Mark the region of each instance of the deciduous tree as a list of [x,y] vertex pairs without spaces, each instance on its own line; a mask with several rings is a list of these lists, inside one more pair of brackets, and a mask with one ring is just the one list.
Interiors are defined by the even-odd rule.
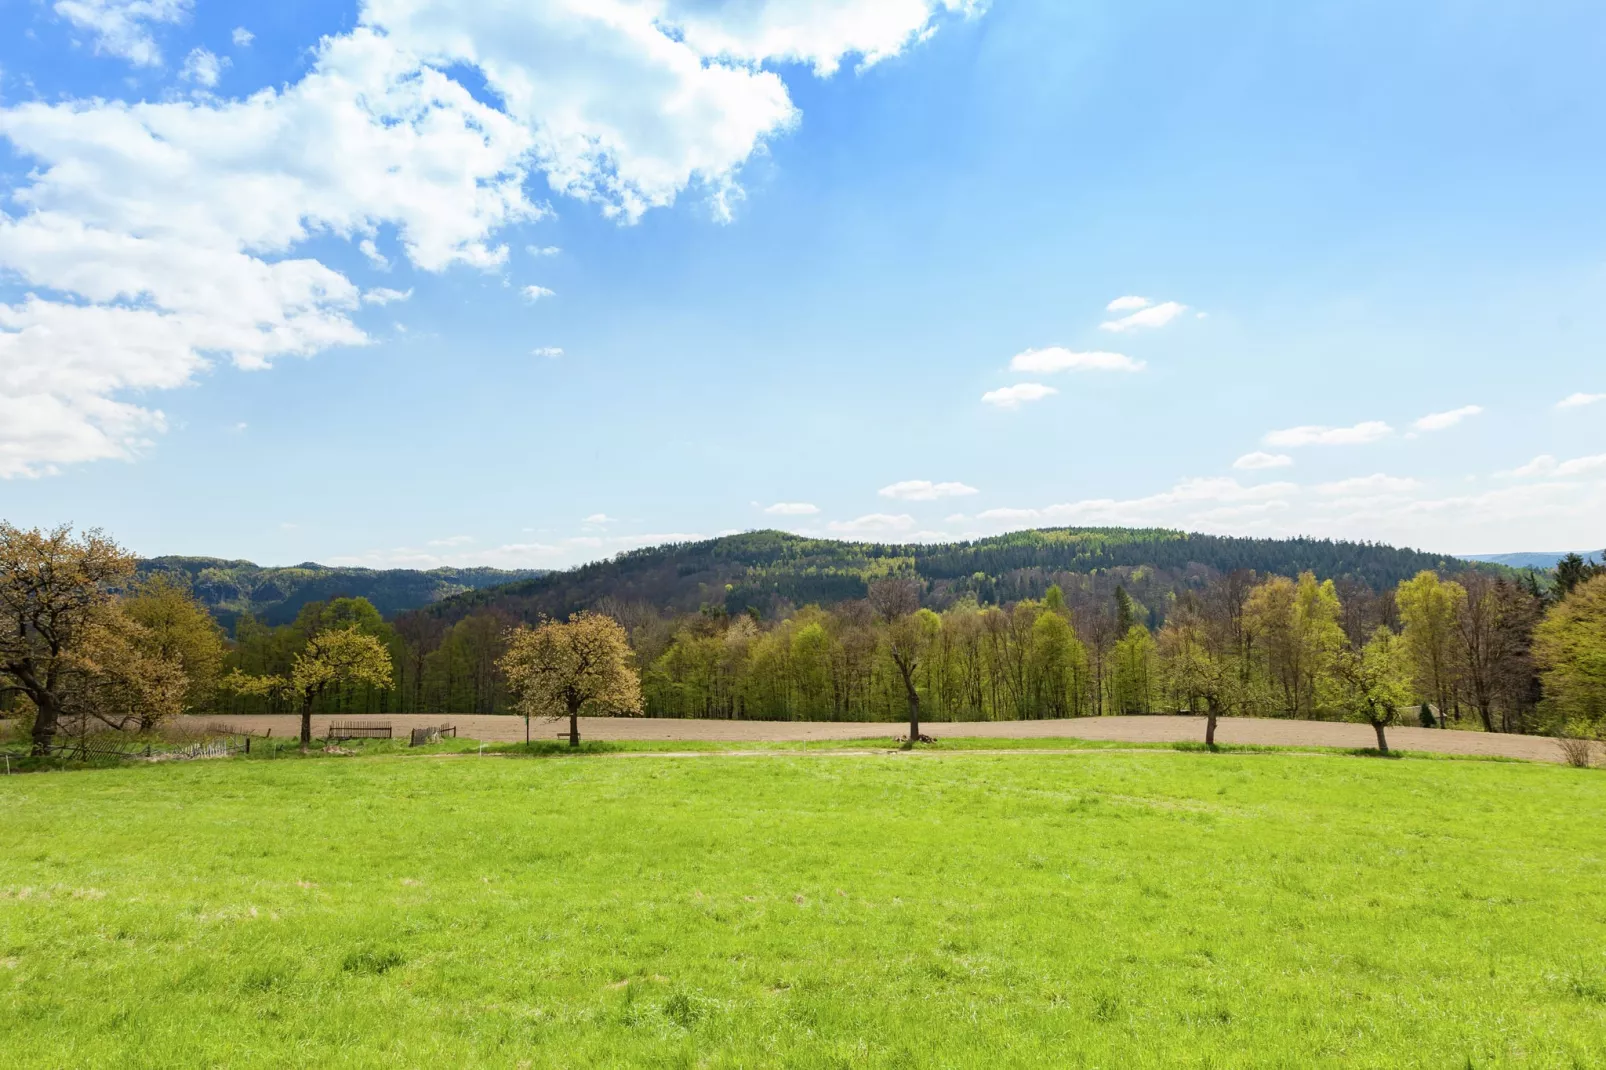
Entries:
[[1534,652],[1541,671],[1546,698],[1556,722],[1589,724],[1597,734],[1606,724],[1606,574],[1578,584],[1568,596],[1549,611],[1535,632]]
[[641,689],[624,628],[610,617],[591,613],[577,613],[566,622],[546,620],[533,628],[520,626],[508,634],[508,648],[499,663],[520,713],[527,717],[568,718],[570,747],[579,747],[579,715],[639,715],[642,711]]
[[1375,729],[1379,753],[1389,753],[1385,729],[1398,722],[1400,710],[1410,702],[1409,665],[1400,639],[1386,628],[1380,628],[1362,648],[1348,647],[1337,652],[1333,662],[1336,705],[1352,719],[1369,724]]

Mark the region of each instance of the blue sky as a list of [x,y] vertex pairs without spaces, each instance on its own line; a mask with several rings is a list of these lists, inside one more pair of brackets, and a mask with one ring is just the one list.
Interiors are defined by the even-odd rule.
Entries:
[[0,8],[0,515],[15,523],[101,525],[141,553],[198,553],[284,563],[565,565],[666,538],[772,526],[840,537],[939,539],[1062,524],[1164,525],[1220,533],[1364,538],[1463,553],[1596,547],[1606,541],[1606,9],[1591,3],[1093,3],[949,0],[558,0],[473,4],[426,0],[249,5],[197,0],[17,0]]

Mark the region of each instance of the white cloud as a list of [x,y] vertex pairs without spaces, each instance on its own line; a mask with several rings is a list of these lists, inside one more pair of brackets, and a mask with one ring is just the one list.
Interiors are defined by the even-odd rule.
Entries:
[[1148,298],[1134,295],[1119,297],[1113,300],[1106,306],[1106,312],[1128,312],[1143,309],[1151,306],[1153,302]]
[[1024,383],[987,392],[981,398],[984,403],[1007,409],[1014,409],[1024,403],[1036,401],[1058,393],[1055,388],[1040,383]]
[[231,38],[232,43],[237,47],[242,48],[249,47],[254,40],[255,35],[250,31],[243,27],[237,27],[232,31]]
[[914,41],[926,39],[936,28],[937,15],[946,12],[970,17],[985,10],[986,0],[758,0],[736,3],[711,4],[703,0],[673,0],[663,5],[667,17],[699,52],[708,56],[727,56],[742,62],[786,61],[810,64],[821,77],[833,75],[846,55],[859,55],[861,69],[896,55]]
[[1104,371],[1141,372],[1147,365],[1121,354],[1106,352],[1074,352],[1061,347],[1050,347],[1043,349],[1029,349],[1013,357],[1010,363],[1010,370],[1021,372],[1049,374],[1065,371]]
[[1366,421],[1350,427],[1332,427],[1309,425],[1269,432],[1263,439],[1266,444],[1274,447],[1331,446],[1369,444],[1390,436],[1394,430],[1386,423],[1381,421]]
[[464,535],[456,535],[440,539],[429,541],[427,545],[434,547],[455,547],[469,544],[475,541],[474,536]]
[[1234,462],[1233,467],[1240,470],[1261,470],[1288,467],[1294,464],[1293,458],[1284,454],[1274,454],[1256,451],[1241,456]]
[[95,52],[122,58],[137,66],[157,66],[161,64],[161,53],[149,29],[150,24],[179,23],[189,14],[192,0],[56,0],[54,11],[78,28],[93,32]]
[[383,305],[409,300],[414,292],[411,288],[405,291],[381,287],[364,292],[361,299],[364,304]]
[[534,303],[543,299],[556,296],[554,291],[545,287],[531,284],[522,288],[522,293],[528,302]]
[[545,347],[539,347],[531,351],[531,355],[545,358],[554,359],[564,356],[564,350],[560,347],[547,346]]
[[[301,80],[240,99],[35,101],[0,107],[0,134],[26,165],[0,196],[0,265],[34,295],[0,307],[0,395],[26,415],[0,421],[0,455],[9,474],[36,474],[88,459],[134,456],[165,426],[161,413],[122,395],[183,386],[218,360],[258,369],[281,357],[370,341],[350,319],[362,292],[345,274],[298,250],[313,239],[351,241],[381,267],[378,239],[393,240],[414,267],[436,273],[457,264],[486,270],[505,262],[502,228],[543,216],[524,189],[536,169],[555,191],[597,203],[607,215],[629,222],[696,187],[727,217],[743,163],[799,120],[786,86],[763,62],[798,58],[827,73],[849,54],[875,63],[924,38],[944,15],[980,12],[977,0],[890,0],[876,5],[839,0],[763,0],[717,7],[697,0],[558,0],[468,5],[441,0],[362,0],[355,30],[319,41]],[[151,27],[185,18],[190,0],[58,0],[56,12],[93,35],[96,49],[148,67],[162,62]],[[490,90],[485,104],[447,72],[470,67]],[[222,67],[197,53],[189,75],[204,84]]]
[[1318,493],[1329,496],[1346,496],[1400,494],[1421,488],[1422,484],[1414,478],[1395,477],[1379,473],[1363,477],[1354,477],[1343,480],[1321,484],[1315,488]]
[[315,233],[357,238],[388,224],[418,267],[438,271],[456,262],[490,267],[503,257],[487,240],[496,227],[540,214],[520,191],[528,135],[443,75],[406,62],[370,33],[326,40],[306,78],[293,86],[230,102],[26,104],[0,109],[0,133],[36,166],[12,196],[22,215],[0,214],[0,263],[39,295],[0,308],[0,392],[33,409],[27,424],[0,420],[0,451],[12,472],[136,453],[162,425],[161,415],[115,399],[119,393],[179,387],[220,357],[242,368],[266,368],[275,358],[368,341],[350,319],[360,292],[344,275],[314,260],[286,254]]
[[1165,326],[1187,311],[1188,306],[1172,301],[1146,307],[1116,320],[1104,322],[1100,325],[1102,330],[1119,333],[1145,328],[1159,328]]
[[901,481],[882,488],[877,492],[882,497],[899,500],[918,501],[930,501],[944,498],[968,496],[978,493],[978,489],[959,482],[935,483],[924,480]]
[[763,509],[764,514],[779,516],[793,516],[814,515],[819,513],[819,508],[812,503],[792,502],[777,502]]
[[1009,524],[1024,523],[1141,525],[1184,520],[1200,529],[1220,528],[1245,518],[1286,509],[1289,500],[1300,492],[1296,483],[1278,483],[1244,486],[1233,479],[1216,477],[1183,480],[1167,491],[1137,499],[1090,499],[1038,508],[1011,508],[987,510],[977,515],[979,521]]
[[223,69],[231,64],[227,58],[221,58],[204,48],[197,47],[189,53],[179,73],[180,77],[208,89],[213,88],[218,84]]
[[894,515],[878,513],[862,516],[850,521],[833,521],[827,525],[832,533],[855,535],[905,533],[916,529],[917,523],[913,517],[906,514]]
[[1599,471],[1606,470],[1606,454],[1600,454],[1559,461],[1553,455],[1539,455],[1528,463],[1508,473],[1503,474],[1522,478],[1539,477],[1566,479],[1590,474]]
[[1556,408],[1562,409],[1578,408],[1588,406],[1606,400],[1606,393],[1599,393],[1593,394],[1577,392],[1557,403]]
[[556,246],[548,246],[540,247],[531,245],[526,247],[526,250],[529,255],[537,257],[549,257],[561,254],[561,248]]
[[1418,431],[1432,432],[1451,428],[1467,418],[1483,413],[1483,407],[1475,405],[1470,405],[1444,412],[1429,414],[1415,421],[1412,426]]
[[595,513],[584,518],[583,523],[591,525],[605,525],[617,522],[617,518],[611,517],[604,513]]

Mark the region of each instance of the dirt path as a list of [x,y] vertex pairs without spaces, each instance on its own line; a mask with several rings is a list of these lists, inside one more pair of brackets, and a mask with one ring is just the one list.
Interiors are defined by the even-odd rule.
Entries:
[[[888,723],[830,722],[781,722],[628,718],[581,718],[581,738],[595,740],[650,741],[784,742],[888,738],[899,733],[900,726]],[[937,738],[982,737],[1024,739],[1066,738],[1137,743],[1203,741],[1204,720],[1186,716],[1136,716],[1037,721],[933,723],[923,729]],[[1500,756],[1545,761],[1561,761],[1555,740],[1543,737],[1398,727],[1387,730],[1390,743],[1396,749],[1467,755]],[[1262,719],[1228,718],[1219,721],[1218,743],[1363,748],[1376,746],[1371,728],[1359,724]],[[355,719],[392,724],[398,736],[412,728],[455,723],[461,736],[493,742],[523,741],[526,726],[521,718],[497,716],[379,715]],[[295,737],[300,720],[291,714],[258,716],[190,718],[196,725],[227,721],[259,734],[271,728],[275,737]],[[533,721],[530,732],[537,739],[558,739],[560,725]],[[314,734],[322,737],[331,718],[320,716],[313,719]]]

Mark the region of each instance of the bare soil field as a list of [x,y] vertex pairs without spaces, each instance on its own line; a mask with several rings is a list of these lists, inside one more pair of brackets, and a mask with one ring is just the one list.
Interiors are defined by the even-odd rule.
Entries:
[[[901,733],[903,726],[891,723],[837,722],[789,722],[636,718],[581,718],[581,736],[586,740],[769,743],[888,738]],[[1079,739],[1139,743],[1203,741],[1205,720],[1186,716],[1129,716],[1033,721],[927,723],[922,731],[937,738]],[[1238,718],[1222,718],[1217,731],[1217,743],[1304,747],[1367,748],[1375,746],[1375,735],[1368,726],[1348,723]],[[1475,756],[1496,756],[1552,762],[1562,760],[1555,740],[1544,737],[1402,727],[1387,730],[1392,749]],[[525,739],[525,721],[514,716],[379,715],[337,718],[391,724],[399,738],[413,728],[445,724],[457,725],[459,736],[493,742],[513,742]],[[194,724],[229,723],[259,735],[271,729],[274,737],[293,737],[299,732],[299,718],[290,714],[257,716],[189,718]],[[557,722],[535,721],[530,726],[533,739],[567,737]],[[331,717],[313,717],[313,734],[323,737]]]

